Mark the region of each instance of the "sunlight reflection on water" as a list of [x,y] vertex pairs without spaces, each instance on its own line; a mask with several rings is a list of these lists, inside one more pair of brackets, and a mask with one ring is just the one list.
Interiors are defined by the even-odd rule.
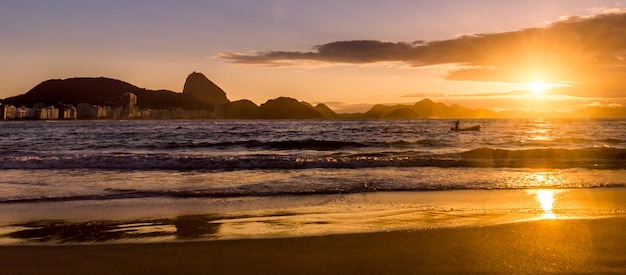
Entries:
[[517,186],[524,186],[541,188],[544,187],[553,187],[566,186],[570,184],[570,180],[563,175],[562,171],[547,171],[543,172],[531,172],[526,174],[520,181]]
[[555,138],[555,131],[554,131],[557,126],[556,124],[544,119],[536,119],[535,121],[529,122],[528,129],[525,130],[526,141],[537,142],[544,142],[553,141]]

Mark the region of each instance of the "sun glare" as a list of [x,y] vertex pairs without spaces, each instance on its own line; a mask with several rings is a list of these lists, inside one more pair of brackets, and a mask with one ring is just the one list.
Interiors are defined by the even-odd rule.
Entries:
[[529,90],[536,94],[540,94],[544,92],[547,88],[548,90],[548,85],[543,82],[539,81],[537,81],[529,83]]
[[536,192],[537,200],[540,204],[541,207],[544,212],[543,218],[547,219],[552,219],[556,218],[556,216],[553,212],[553,204],[555,200],[554,195],[554,191],[550,190],[540,190]]
[[534,93],[539,94],[548,89],[548,85],[547,84],[540,81],[533,81],[535,82],[528,83],[528,89],[532,91]]

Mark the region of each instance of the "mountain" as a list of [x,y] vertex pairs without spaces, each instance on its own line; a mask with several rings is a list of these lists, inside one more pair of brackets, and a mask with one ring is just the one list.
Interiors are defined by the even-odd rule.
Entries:
[[589,107],[577,110],[569,114],[572,117],[592,117],[613,118],[622,118],[626,117],[626,108],[622,107]]
[[294,99],[286,97],[280,97],[280,98],[269,100],[265,103],[259,106],[248,100],[241,100],[222,105],[217,108],[217,117],[228,119],[253,119],[257,118],[276,119],[304,119],[311,118],[315,119],[324,118],[339,118],[339,115],[337,114],[324,104],[318,104],[314,106],[306,102],[299,102]]
[[401,109],[396,109],[385,114],[383,118],[388,119],[415,119],[419,118],[419,114],[415,111],[410,108],[399,108]]
[[324,117],[325,118],[339,118],[339,115],[336,113],[326,105],[321,103],[319,103],[313,108],[316,110],[321,113]]
[[122,81],[108,78],[101,77],[99,78],[73,78],[61,80],[58,79],[45,81],[39,84],[24,94],[4,99],[4,104],[19,106],[32,106],[37,103],[42,103],[46,105],[54,105],[60,102],[75,105],[82,103],[105,106],[117,106],[121,105],[120,97],[125,93],[134,93],[137,97],[137,105],[141,108],[183,108],[193,110],[204,110],[212,107],[211,105],[197,100],[192,96],[165,90],[151,90],[143,89]]
[[427,98],[418,102],[413,105],[413,109],[418,113],[419,117],[427,118],[438,117],[447,117],[449,112],[449,107],[442,103],[437,103]]
[[279,97],[279,98],[268,101],[260,106],[258,112],[258,118],[265,119],[321,119],[325,117],[318,111],[312,108],[310,104],[304,104],[292,98],[284,97]]
[[501,114],[490,110],[482,109],[471,109],[454,104],[450,106],[440,103],[434,102],[429,99],[424,99],[412,105],[407,105],[399,104],[390,106],[379,104],[375,105],[369,110],[363,114],[363,118],[372,119],[420,119],[443,118],[496,118],[501,117]]
[[76,105],[80,103],[86,103],[103,106],[121,106],[121,96],[126,93],[134,93],[137,97],[137,104],[140,109],[170,109],[179,108],[189,110],[215,110],[216,118],[243,119],[268,118],[273,119],[307,119],[334,118],[338,115],[322,103],[314,107],[308,103],[285,97],[270,100],[259,106],[248,100],[241,100],[232,102],[226,97],[226,93],[202,74],[194,72],[187,77],[182,94],[165,90],[152,90],[142,89],[126,82],[109,78],[76,78],[47,80],[39,84],[24,94],[4,99],[3,105],[26,106],[30,107],[38,103],[42,103],[47,106],[56,105],[60,103]]
[[237,100],[239,101],[234,101],[227,104],[222,105],[218,108],[218,112],[219,112],[217,116],[221,118],[232,119],[253,119],[257,117],[259,108],[256,104],[249,100]]
[[211,81],[204,75],[202,73],[194,72],[187,77],[185,82],[183,90],[183,94],[193,97],[202,102],[215,106],[226,104],[230,102],[226,96],[226,93],[219,87]]
[[2,105],[24,106],[31,107],[39,102],[47,106],[60,106],[60,103],[76,105],[83,103],[104,106],[121,106],[121,96],[125,93],[134,93],[137,97],[137,106],[141,109],[171,109],[196,110],[211,114],[203,117],[234,119],[398,119],[463,118],[526,118],[534,116],[572,118],[626,118],[626,107],[589,107],[568,113],[548,112],[542,113],[511,110],[498,112],[486,109],[471,109],[455,104],[450,106],[427,99],[422,100],[411,105],[407,104],[386,105],[377,104],[364,113],[338,114],[324,104],[313,105],[287,97],[281,97],[269,100],[259,106],[249,100],[230,101],[223,90],[201,73],[193,72],[187,77],[182,93],[165,90],[150,90],[139,88],[124,81],[108,78],[76,78],[47,80],[39,84],[24,94],[2,100]]

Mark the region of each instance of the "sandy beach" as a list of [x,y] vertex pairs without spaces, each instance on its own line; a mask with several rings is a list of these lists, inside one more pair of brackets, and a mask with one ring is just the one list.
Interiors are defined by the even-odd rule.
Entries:
[[41,246],[37,245],[0,247],[0,274],[179,274],[188,273],[233,274],[390,274],[475,273],[532,273],[545,272],[568,273],[626,273],[626,236],[622,233],[626,225],[626,217],[600,219],[564,219],[532,221],[498,225],[339,235],[293,238],[235,240],[169,243]]

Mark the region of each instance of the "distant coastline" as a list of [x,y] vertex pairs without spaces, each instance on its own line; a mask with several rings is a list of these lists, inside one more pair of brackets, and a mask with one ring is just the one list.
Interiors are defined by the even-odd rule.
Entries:
[[557,118],[626,118],[626,107],[589,107],[569,112],[559,112],[555,110],[543,112],[521,111],[517,110],[499,111],[484,109],[472,109],[455,104],[449,106],[426,98],[414,104],[405,104],[389,105],[377,104],[364,113],[337,113],[324,104],[313,105],[293,98],[279,97],[258,105],[249,100],[230,101],[222,89],[200,73],[194,72],[188,76],[182,93],[164,90],[147,90],[119,80],[107,78],[72,78],[61,80],[46,80],[23,94],[0,100],[0,119],[5,120],[74,120],[97,119],[461,119],[484,118],[523,118],[534,117]]

